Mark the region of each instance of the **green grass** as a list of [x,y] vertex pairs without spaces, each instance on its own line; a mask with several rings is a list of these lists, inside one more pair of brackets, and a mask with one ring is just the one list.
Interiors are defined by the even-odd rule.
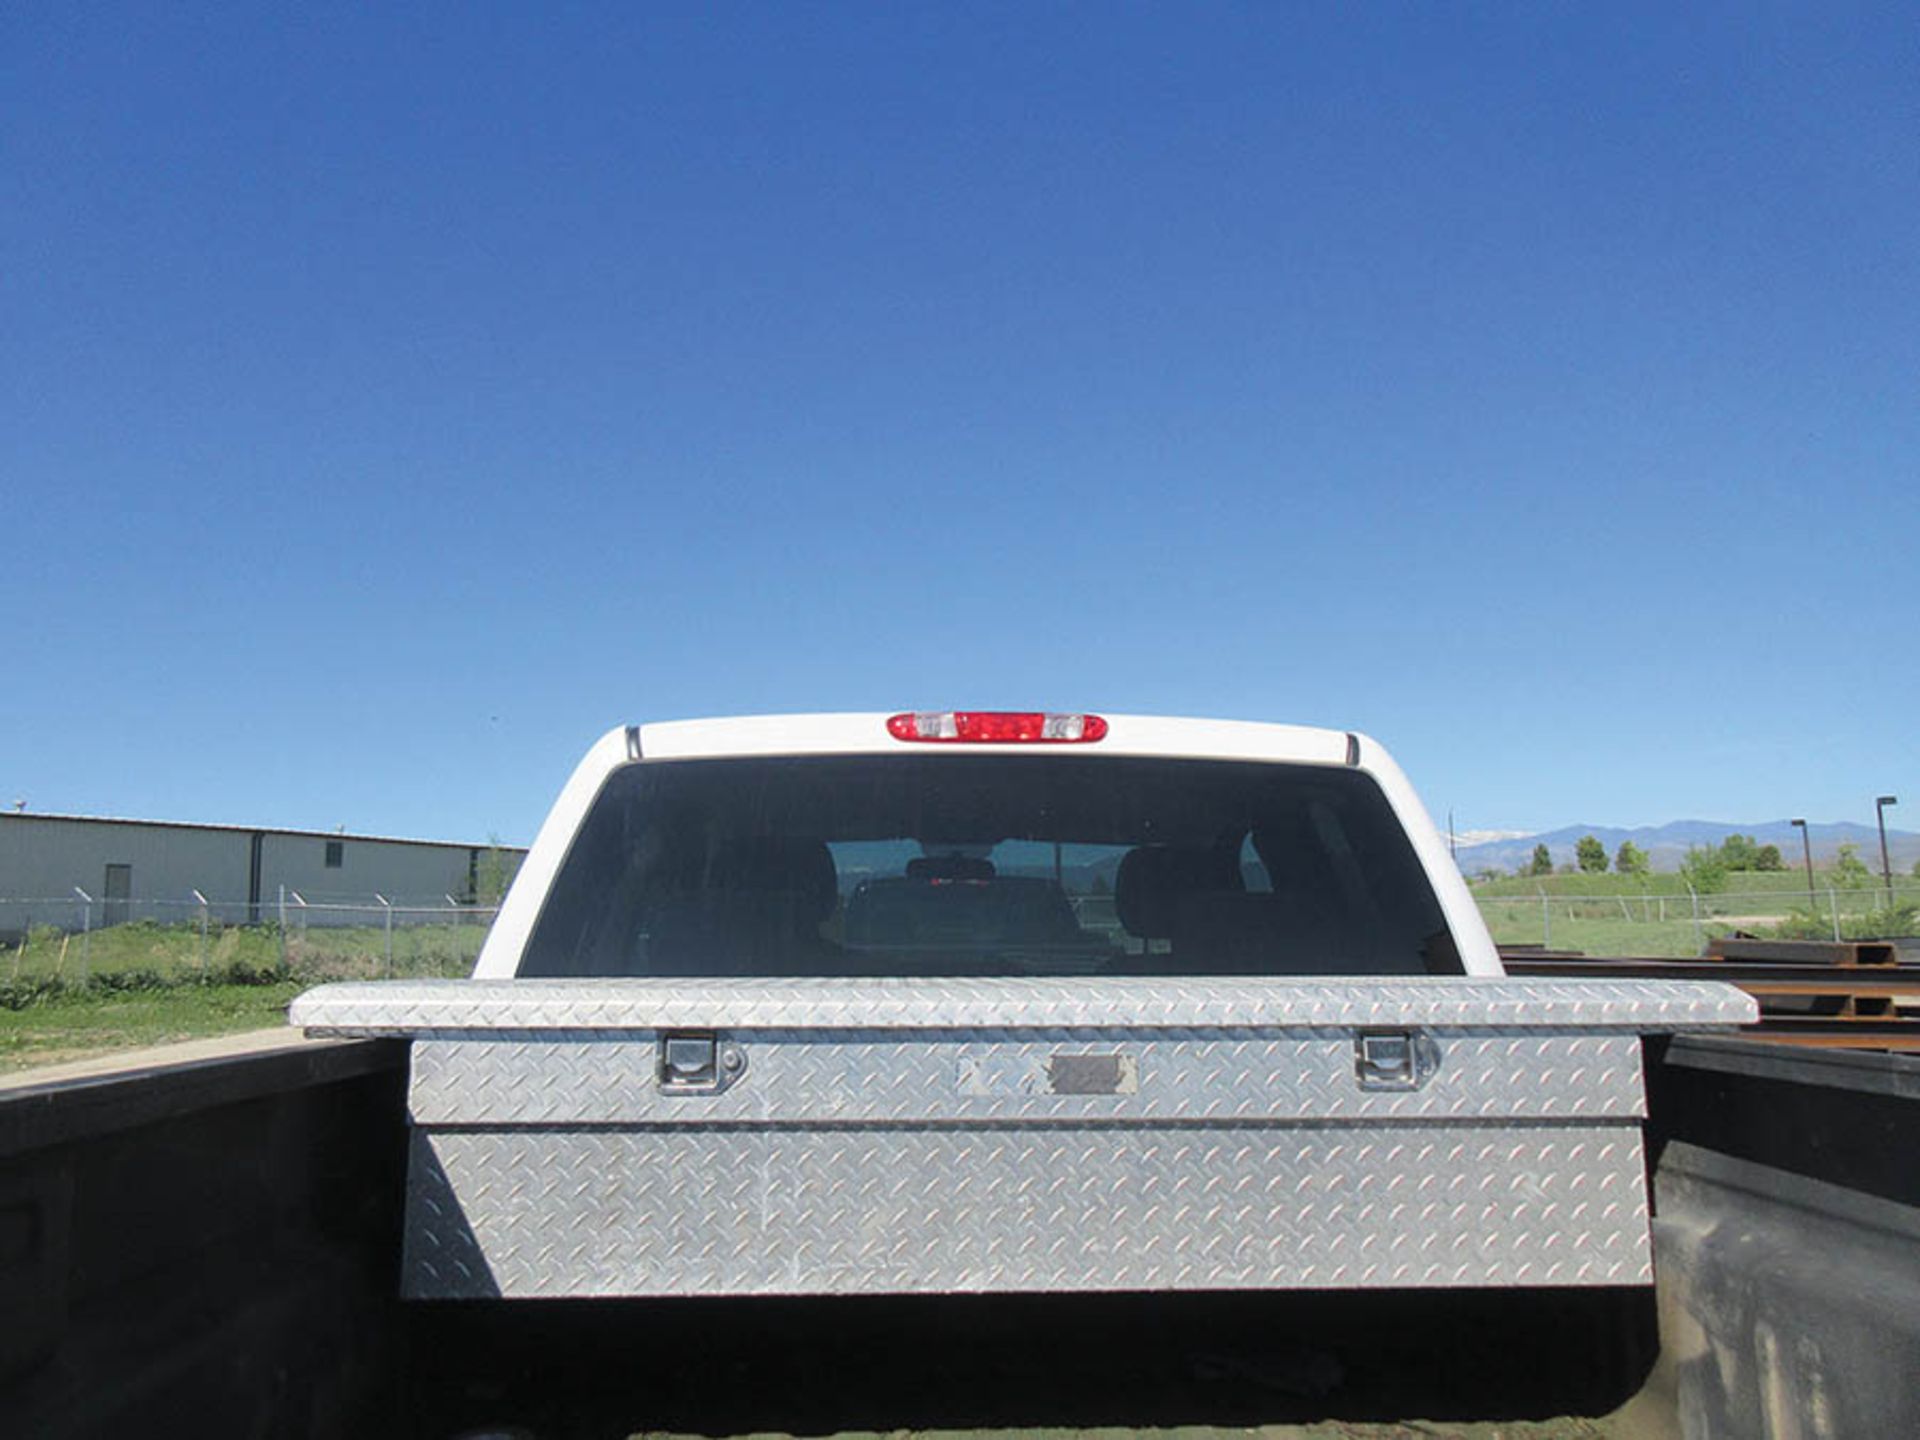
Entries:
[[[24,944],[0,950],[0,982],[49,976],[71,979],[138,972],[187,977],[244,967],[256,970],[288,968],[320,978],[365,978],[388,974],[386,932],[379,927],[291,929],[283,946],[277,926],[215,927],[203,938],[195,925],[136,921],[83,935],[36,927]],[[392,975],[397,976],[435,976],[468,973],[487,930],[481,925],[398,926],[392,933]]]
[[398,928],[392,932],[392,961],[388,966],[385,932],[376,927],[309,930],[289,936],[288,962],[296,968],[320,974],[346,976],[443,977],[464,976],[471,972],[488,927],[477,925],[428,925]]
[[[467,975],[487,931],[483,925],[437,925],[395,928],[389,967],[387,931],[379,927],[312,928],[282,936],[275,925],[214,928],[203,938],[196,926],[134,922],[83,936],[36,928],[23,944],[0,949],[0,1068],[9,1069],[108,1051],[279,1024],[288,998],[307,986],[336,979]],[[1598,955],[1693,956],[1713,936],[1785,925],[1789,933],[1826,935],[1828,897],[1822,884],[1818,914],[1809,914],[1802,875],[1750,871],[1732,877],[1730,892],[1700,897],[1699,924],[1679,876],[1558,875],[1534,880],[1517,877],[1472,887],[1497,944],[1544,944]],[[1867,934],[1875,923],[1906,921],[1905,913],[1872,915],[1884,902],[1884,892],[1873,886],[1839,893],[1844,934]],[[1898,892],[1903,902],[1920,901],[1920,886],[1909,880]],[[1543,924],[1540,892],[1546,891],[1548,918]]]
[[[1640,876],[1622,875],[1611,872],[1596,874],[1556,874],[1540,877],[1508,876],[1471,885],[1476,896],[1537,896],[1542,888],[1550,895],[1576,896],[1659,895],[1687,897],[1686,879],[1675,870]],[[1806,894],[1807,882],[1804,870],[1728,872],[1725,887],[1728,892]],[[1823,895],[1831,881],[1828,873],[1815,870],[1816,889]],[[1920,889],[1908,876],[1907,888]]]
[[1538,905],[1485,913],[1495,944],[1540,945],[1550,941],[1552,948],[1577,950],[1596,956],[1634,956],[1682,958],[1698,955],[1706,938],[1730,933],[1736,927],[1723,923],[1704,923],[1697,933],[1690,918],[1666,921],[1626,921],[1619,918],[1571,918],[1558,909],[1547,926],[1543,926]]
[[265,984],[197,984],[119,992],[96,989],[58,992],[17,1009],[0,1009],[0,1071],[13,1071],[107,1052],[282,1025],[288,1002],[306,986],[304,980],[288,979]]
[[[201,967],[201,941],[198,929],[187,925],[166,926],[144,920],[88,933],[68,933],[49,927],[35,927],[24,943],[0,954],[0,980],[48,976],[79,978],[86,974],[113,974],[144,970],[164,973],[198,971]],[[279,965],[278,937],[265,928],[212,928],[204,949],[209,970],[242,964],[262,969]]]
[[[1737,931],[1807,938],[1832,938],[1832,907],[1838,905],[1844,938],[1864,938],[1911,931],[1910,907],[1920,901],[1920,885],[1895,886],[1902,909],[1886,911],[1884,890],[1877,887],[1817,892],[1818,905],[1810,906],[1804,887],[1775,886],[1759,890],[1741,888],[1699,896],[1696,926],[1693,899],[1683,891],[1631,892],[1618,883],[1627,877],[1565,876],[1544,878],[1538,891],[1501,894],[1481,884],[1471,890],[1497,944],[1545,944],[1599,955],[1686,956],[1698,954],[1707,939]],[[1615,880],[1612,891],[1592,883]]]
[[[1833,886],[1830,872],[1815,871],[1816,903],[1809,904],[1805,871],[1729,872],[1724,890],[1690,897],[1684,877],[1672,871],[1631,877],[1612,873],[1514,877],[1473,884],[1470,889],[1497,944],[1539,944],[1600,955],[1697,956],[1706,940],[1738,931],[1830,938],[1833,907],[1840,909],[1842,935],[1852,939],[1904,926],[1903,912],[1885,912],[1885,892],[1878,882],[1849,888]],[[1896,877],[1895,892],[1901,906],[1920,902],[1920,882]]]
[[276,926],[214,928],[203,938],[196,926],[135,922],[81,935],[36,928],[22,944],[0,949],[0,1070],[13,1070],[131,1048],[284,1024],[287,1001],[307,987],[330,980],[467,975],[485,935],[484,925],[397,927],[392,934],[392,962],[389,968],[386,931],[377,927],[314,929],[281,937]]

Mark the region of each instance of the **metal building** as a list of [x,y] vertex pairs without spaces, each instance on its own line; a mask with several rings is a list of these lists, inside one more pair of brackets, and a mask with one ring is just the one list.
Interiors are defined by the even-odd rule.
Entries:
[[0,901],[63,901],[80,892],[98,903],[94,923],[110,925],[137,918],[167,919],[177,907],[209,903],[230,919],[258,921],[278,903],[283,889],[317,904],[340,901],[366,903],[377,895],[394,904],[436,905],[477,900],[495,868],[509,876],[526,853],[523,848],[315,831],[16,812],[0,813]]

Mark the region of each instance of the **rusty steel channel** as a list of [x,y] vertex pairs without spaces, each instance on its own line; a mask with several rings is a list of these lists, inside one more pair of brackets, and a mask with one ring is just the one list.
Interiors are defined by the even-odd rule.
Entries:
[[1712,938],[1707,944],[1708,959],[1764,963],[1821,964],[1840,966],[1889,966],[1899,963],[1897,944],[1890,940],[1838,941],[1766,940],[1737,936]]
[[1756,941],[1736,937],[1714,941],[1707,955],[1694,960],[1651,957],[1592,957],[1580,953],[1516,947],[1502,952],[1508,973],[1515,976],[1652,980],[1718,979],[1739,987],[1760,1001],[1761,1020],[1743,1032],[1773,1042],[1812,1047],[1920,1052],[1920,964],[1901,962],[1892,942],[1824,942]]

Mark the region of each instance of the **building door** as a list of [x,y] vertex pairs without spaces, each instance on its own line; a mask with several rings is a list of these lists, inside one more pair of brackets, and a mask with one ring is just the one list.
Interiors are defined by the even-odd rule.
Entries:
[[131,866],[127,864],[106,864],[105,869],[103,895],[103,926],[111,926],[125,923],[129,918],[131,886]]

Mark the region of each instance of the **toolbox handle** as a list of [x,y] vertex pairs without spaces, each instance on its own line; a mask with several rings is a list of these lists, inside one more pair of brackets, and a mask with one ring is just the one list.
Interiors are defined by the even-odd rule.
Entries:
[[743,1046],[712,1031],[668,1031],[661,1034],[659,1041],[657,1072],[659,1090],[670,1094],[709,1095],[721,1093],[745,1073],[748,1058]]
[[1355,1036],[1355,1072],[1360,1088],[1365,1091],[1414,1091],[1420,1089],[1439,1068],[1439,1046],[1425,1033],[1412,1030],[1363,1032]]

